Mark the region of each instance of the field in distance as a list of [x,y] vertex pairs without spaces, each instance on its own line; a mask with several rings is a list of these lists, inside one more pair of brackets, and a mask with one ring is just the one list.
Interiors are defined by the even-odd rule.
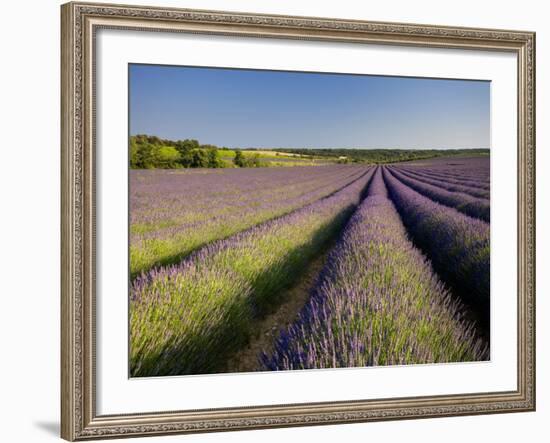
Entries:
[[327,156],[327,157],[311,155],[305,153],[303,154],[284,152],[276,150],[258,149],[242,149],[236,150],[234,149],[224,148],[218,150],[220,159],[224,160],[227,167],[235,167],[235,159],[238,150],[247,159],[257,159],[260,167],[289,166],[313,166],[340,163],[346,162],[346,157]]

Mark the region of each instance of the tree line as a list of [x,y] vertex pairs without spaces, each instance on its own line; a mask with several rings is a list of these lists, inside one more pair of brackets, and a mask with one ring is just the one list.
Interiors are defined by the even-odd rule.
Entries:
[[[130,136],[130,168],[135,169],[147,169],[160,168],[164,169],[187,168],[259,167],[270,166],[269,162],[262,161],[259,153],[251,153],[255,148],[247,148],[248,154],[239,149],[230,150],[226,147],[220,147],[209,144],[200,144],[196,139],[188,139],[175,141],[148,135],[140,135]],[[302,158],[324,158],[336,163],[357,163],[380,164],[426,159],[443,156],[482,156],[489,155],[489,149],[414,150],[408,149],[371,149],[317,148],[277,148],[275,156],[284,153],[298,154]],[[232,153],[224,156],[219,155],[224,151],[234,151],[234,158]]]
[[151,169],[204,168],[245,167],[256,167],[265,166],[261,163],[259,153],[248,157],[239,150],[235,150],[235,156],[232,162],[220,158],[220,151],[230,149],[209,144],[200,144],[198,140],[188,139],[175,141],[142,134],[130,136],[130,145],[129,149],[130,165],[131,169]]

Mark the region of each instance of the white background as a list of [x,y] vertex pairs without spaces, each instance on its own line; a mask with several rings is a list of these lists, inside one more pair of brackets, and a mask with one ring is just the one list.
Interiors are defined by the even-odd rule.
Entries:
[[[2,134],[0,185],[2,192],[2,212],[0,233],[3,307],[0,329],[2,339],[0,373],[3,441],[53,441],[57,438],[59,415],[59,91],[59,2],[42,0],[12,3],[3,7],[4,20],[1,29],[2,68],[0,85]],[[543,316],[550,306],[545,294],[548,289],[548,275],[539,264],[538,283],[538,326],[537,330],[538,412],[534,413],[363,424],[158,438],[145,441],[184,441],[188,442],[310,440],[322,441],[407,440],[427,442],[452,441],[543,441],[550,409],[550,384],[545,376],[550,370],[547,350],[550,330]],[[354,1],[265,1],[260,2],[199,0],[193,1],[157,1],[159,5],[348,18],[502,28],[516,28],[537,31],[537,74],[539,79],[537,90],[538,122],[550,119],[548,82],[542,81],[550,75],[548,50],[550,31],[544,29],[549,15],[542,9],[544,2],[524,1],[520,3],[467,1],[449,3],[420,1],[365,2],[365,7]],[[544,190],[550,185],[548,175],[538,174],[538,263],[550,263],[548,230],[541,229],[550,222],[548,203],[543,203]],[[550,161],[546,147],[550,144],[548,129],[540,123],[537,129],[538,161],[539,169]]]
[[[97,34],[97,169],[101,175],[98,179],[97,252],[97,413],[103,414],[345,400],[514,390],[517,386],[517,367],[516,350],[510,343],[516,343],[517,295],[511,288],[516,288],[516,224],[517,118],[517,60],[514,54],[465,50],[453,50],[278,40],[102,30]],[[119,148],[127,145],[127,90],[128,62],[146,63],[301,70],[491,80],[491,152],[492,174],[491,228],[492,280],[491,362],[354,369],[273,372],[136,379],[128,379],[128,331],[127,275],[120,272],[120,264],[128,261],[127,232],[127,150]]]

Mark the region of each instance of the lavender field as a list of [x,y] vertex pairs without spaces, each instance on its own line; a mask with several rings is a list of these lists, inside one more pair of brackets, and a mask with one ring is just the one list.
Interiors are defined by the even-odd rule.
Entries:
[[130,372],[132,377],[286,370],[483,361],[490,357],[490,164],[488,156],[456,156],[381,164],[321,164],[317,166],[130,170]]

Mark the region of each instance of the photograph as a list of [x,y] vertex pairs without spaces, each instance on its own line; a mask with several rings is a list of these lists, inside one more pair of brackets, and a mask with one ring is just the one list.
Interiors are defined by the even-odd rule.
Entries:
[[[469,416],[535,411],[537,406],[536,307],[536,32],[541,23],[498,19],[491,4],[473,18],[468,7],[445,18],[415,4],[416,18],[392,7],[382,16],[355,3],[347,13],[340,2],[323,11],[321,7],[248,6],[225,11],[208,1],[197,10],[191,5],[145,5],[71,2],[61,5],[59,34],[60,76],[60,232],[60,297],[59,330],[60,435],[68,441],[256,430],[269,437],[276,428],[306,427],[397,422],[396,427],[422,419],[431,425],[448,427],[447,417],[464,424]],[[475,434],[490,440],[507,426],[486,426],[480,418]],[[521,440],[526,425],[517,425],[509,436]],[[389,424],[370,426],[385,439]],[[438,434],[421,430],[419,439]],[[31,197],[17,202],[43,202]]]
[[515,4],[466,0],[446,8],[437,0],[375,2],[286,0],[133,0],[128,4],[102,0],[29,0],[3,3],[1,92],[2,126],[2,297],[1,440],[7,443],[111,442],[204,443],[538,443],[550,439],[550,359],[543,350],[550,346],[550,271],[550,193],[550,123],[550,85],[550,38],[547,3],[531,0]]
[[490,232],[491,218],[491,80],[438,78],[129,63],[128,68],[128,242],[129,378],[276,371],[318,370],[390,366],[489,362],[491,358]]

